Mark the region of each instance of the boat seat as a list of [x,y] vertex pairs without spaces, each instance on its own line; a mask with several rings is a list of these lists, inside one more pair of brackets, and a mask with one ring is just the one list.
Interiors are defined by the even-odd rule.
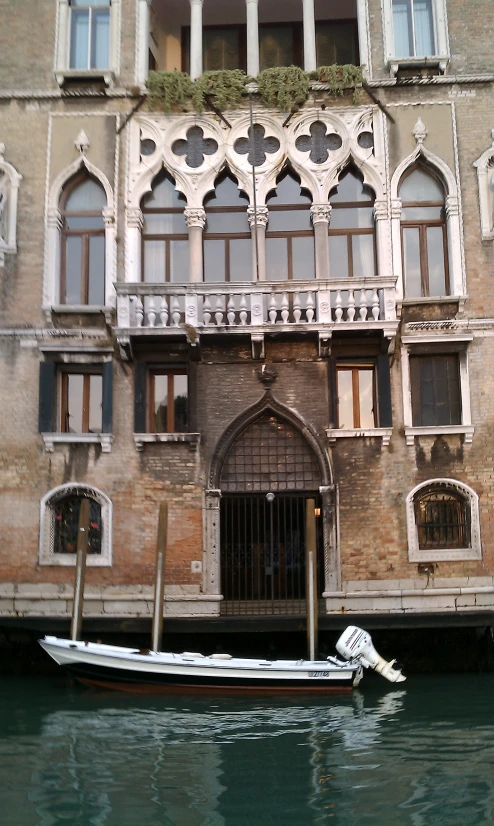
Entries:
[[181,656],[185,657],[200,658],[204,658],[205,655],[201,654],[203,653],[192,652],[182,652]]
[[232,655],[224,653],[215,653],[209,656],[212,659],[224,660],[228,660],[232,659]]

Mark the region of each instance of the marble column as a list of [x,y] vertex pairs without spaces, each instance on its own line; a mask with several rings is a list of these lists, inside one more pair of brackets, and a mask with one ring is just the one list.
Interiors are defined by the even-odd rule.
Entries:
[[329,253],[328,230],[331,212],[331,205],[327,203],[323,204],[313,204],[310,211],[314,228],[315,246],[315,264],[316,278],[327,280],[329,277]]
[[205,211],[202,207],[196,208],[187,207],[184,211],[185,220],[187,224],[189,236],[189,283],[201,283],[203,280],[203,241],[202,236],[206,221],[206,215]]
[[259,63],[259,39],[258,16],[258,6],[259,0],[246,0],[247,34],[247,74],[255,78],[259,73],[260,68]]
[[202,18],[203,0],[190,0],[191,15],[190,22],[190,75],[192,79],[196,79],[202,75],[203,71],[203,54],[202,31]]
[[305,71],[313,71],[317,68],[316,47],[315,21],[314,0],[303,0],[303,17],[304,51],[304,67]]
[[[266,229],[268,222],[268,208],[265,206],[257,206],[257,221],[254,207],[248,207],[248,218],[251,229],[252,236],[253,262],[253,281],[266,281],[266,254],[265,243]],[[256,245],[257,247],[257,257],[256,254]]]
[[138,0],[138,47],[137,54],[136,77],[137,84],[142,87],[145,87],[149,68],[149,46],[150,24],[150,12],[151,0]]

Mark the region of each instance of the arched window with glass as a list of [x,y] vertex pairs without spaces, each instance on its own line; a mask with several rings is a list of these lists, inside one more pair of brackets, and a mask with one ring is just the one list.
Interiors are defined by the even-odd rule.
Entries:
[[206,223],[203,235],[204,263],[204,282],[241,282],[252,281],[253,273],[252,250],[252,241],[247,212],[249,204],[248,197],[238,189],[237,182],[227,170],[216,179],[214,191],[208,194],[204,201],[206,216]]
[[310,194],[301,188],[300,179],[288,168],[277,180],[276,189],[268,197],[266,202],[269,210],[269,222],[266,234],[266,277],[268,281],[306,280],[315,279],[315,258],[314,239],[310,211],[312,200]]
[[105,305],[105,228],[103,211],[107,204],[106,194],[102,186],[91,176],[84,174],[71,181],[62,192],[61,209],[63,225],[62,240],[60,299],[62,304],[73,305]]
[[188,234],[184,214],[187,202],[184,196],[176,190],[173,180],[163,169],[153,182],[152,191],[143,197],[141,204],[143,219],[142,246],[142,281],[150,283],[164,283],[169,282],[184,283],[189,281]]
[[399,196],[402,202],[401,229],[403,267],[406,297],[411,298],[448,295],[450,291],[449,278],[444,188],[438,179],[427,171],[419,167],[414,167],[402,180],[399,190]]
[[351,165],[341,175],[335,188],[331,191],[329,199],[332,208],[329,229],[329,254],[330,278],[363,278],[375,276],[377,269],[374,215],[374,192],[364,184],[362,175]]

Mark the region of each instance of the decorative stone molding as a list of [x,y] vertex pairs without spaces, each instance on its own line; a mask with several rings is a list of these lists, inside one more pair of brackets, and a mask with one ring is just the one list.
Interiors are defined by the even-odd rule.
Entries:
[[330,204],[312,204],[310,209],[311,217],[312,222],[314,225],[318,223],[324,223],[329,224],[332,208]]
[[491,129],[491,135],[492,145],[480,157],[473,165],[477,169],[477,173],[479,196],[479,203],[482,240],[494,240],[494,129]]
[[46,453],[53,453],[56,444],[101,444],[102,453],[110,453],[113,439],[112,434],[98,434],[94,433],[82,434],[60,433],[41,433]]
[[126,224],[128,228],[133,228],[138,229],[142,232],[143,224],[143,216],[141,208],[127,208],[126,213]]
[[414,126],[412,133],[418,145],[422,145],[426,138],[428,133],[424,123],[420,117],[419,117]]
[[22,177],[11,164],[6,161],[4,156],[5,152],[5,144],[0,143],[0,267],[4,262],[4,257],[5,253],[13,254],[17,252],[16,232],[17,226],[17,212],[18,192],[20,183]]
[[134,433],[133,435],[136,448],[137,451],[142,452],[145,444],[157,443],[176,444],[183,443],[188,444],[191,451],[197,451],[200,443],[200,433]]
[[248,207],[247,214],[250,227],[252,228],[256,226],[266,228],[268,224],[269,220],[269,209],[265,206],[258,206],[257,210],[253,207]]
[[[375,221],[381,221],[389,219],[389,214],[388,201],[385,199],[381,199],[374,202],[374,217]],[[401,203],[400,205],[400,211],[401,209]]]
[[[467,560],[477,560],[482,558],[479,515],[479,499],[477,493],[467,485],[454,479],[444,478],[436,478],[420,483],[408,495],[406,501],[407,530],[408,540],[408,556],[410,562],[433,562]],[[416,520],[416,512],[415,505],[420,493],[432,488],[450,491],[460,496],[468,505],[470,522],[470,534],[468,546],[464,548],[438,549],[420,549]]]
[[387,447],[389,445],[392,434],[392,428],[354,428],[352,429],[327,429],[326,434],[330,443],[335,443],[337,439],[344,438],[381,438],[383,447]]
[[184,211],[184,217],[188,228],[196,227],[202,230],[204,229],[206,222],[206,213],[203,207],[194,208],[188,207]]

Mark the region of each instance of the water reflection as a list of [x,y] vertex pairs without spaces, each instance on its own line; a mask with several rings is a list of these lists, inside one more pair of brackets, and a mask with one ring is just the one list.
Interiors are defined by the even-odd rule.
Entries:
[[7,826],[254,826],[303,826],[312,824],[416,826],[463,826],[494,823],[494,728],[490,703],[494,681],[493,676],[475,677],[414,678],[404,690],[389,690],[376,680],[350,696],[297,700],[215,700],[151,698],[88,691],[60,681],[5,681],[0,690],[0,811],[8,813]]

